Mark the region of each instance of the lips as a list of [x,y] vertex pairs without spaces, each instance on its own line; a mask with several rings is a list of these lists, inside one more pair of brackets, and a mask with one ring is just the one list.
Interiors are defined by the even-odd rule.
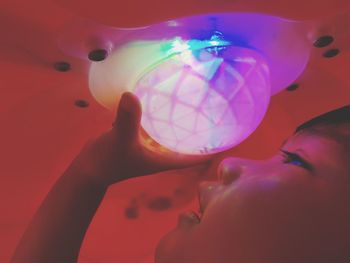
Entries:
[[200,215],[193,211],[189,211],[180,214],[178,220],[178,225],[183,228],[188,228],[199,224],[200,222]]
[[[199,210],[198,212],[192,211],[188,211],[180,214],[178,218],[178,226],[180,226],[182,228],[187,228],[192,227],[199,224],[201,222],[201,218],[204,211],[204,207],[199,201]],[[200,191],[198,194],[199,198],[197,199],[200,200]]]
[[206,205],[206,203],[204,203],[203,193],[202,195],[200,189],[198,192],[198,198],[199,208],[199,212],[202,216],[203,215]]
[[192,211],[188,211],[180,214],[178,220],[178,225],[183,228],[187,228],[193,226],[198,225],[201,221],[205,211],[213,195],[215,190],[218,185],[218,183],[214,182],[202,182],[199,186],[198,194],[199,210],[198,212]]
[[199,212],[203,215],[207,207],[211,200],[215,190],[217,188],[218,184],[217,182],[209,182],[205,181],[200,183],[198,193],[199,208]]

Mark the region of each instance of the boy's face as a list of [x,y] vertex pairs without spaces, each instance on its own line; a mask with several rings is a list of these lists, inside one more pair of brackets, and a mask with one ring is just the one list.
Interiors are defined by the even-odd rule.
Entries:
[[[225,159],[218,168],[219,182],[204,182],[200,185],[199,198],[203,214],[199,222],[190,214],[180,215],[178,227],[162,239],[157,249],[156,256],[156,263],[191,263],[195,262],[206,263],[229,263],[236,262],[243,263],[266,262],[273,263],[350,262],[349,252],[350,248],[350,172],[349,157],[345,154],[344,146],[332,139],[318,135],[301,132],[289,139],[280,149],[289,153],[280,153],[267,161],[256,161],[231,158]],[[300,160],[298,155],[307,162]]]

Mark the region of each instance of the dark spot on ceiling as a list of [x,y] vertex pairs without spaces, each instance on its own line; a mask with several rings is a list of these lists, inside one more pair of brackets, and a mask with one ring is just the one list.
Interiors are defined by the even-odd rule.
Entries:
[[125,208],[124,213],[125,217],[129,219],[135,219],[139,217],[139,212],[138,207],[134,206],[130,206],[130,207]]
[[323,57],[327,58],[331,58],[337,56],[340,52],[340,50],[338,49],[330,49],[328,50],[323,53]]
[[96,50],[92,50],[88,55],[89,60],[97,62],[105,60],[108,54],[107,50],[103,49],[94,49]]
[[159,211],[163,211],[168,209],[172,207],[173,204],[171,198],[165,197],[156,197],[149,201],[147,206],[150,210]]
[[285,89],[288,91],[294,91],[299,88],[299,84],[295,83],[292,84]]
[[327,46],[331,44],[334,40],[335,39],[331,36],[329,35],[326,35],[319,37],[314,43],[313,45],[318,48],[326,47]]
[[60,72],[66,72],[70,70],[71,69],[71,65],[69,63],[62,61],[58,62],[57,62],[53,65],[54,69]]
[[76,106],[81,108],[85,108],[89,106],[89,103],[85,100],[76,100],[75,103]]

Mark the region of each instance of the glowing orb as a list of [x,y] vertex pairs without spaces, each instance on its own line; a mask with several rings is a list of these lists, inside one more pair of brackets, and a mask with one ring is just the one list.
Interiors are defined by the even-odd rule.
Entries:
[[[104,107],[113,110],[117,107],[121,95],[126,91],[132,91],[139,97],[143,107],[142,126],[149,136],[162,146],[174,151],[190,154],[209,154],[219,152],[233,147],[241,142],[255,130],[263,118],[271,96],[285,89],[302,73],[308,61],[311,47],[309,35],[314,31],[314,23],[292,21],[277,17],[260,14],[240,13],[215,13],[181,18],[144,27],[131,29],[113,28],[84,21],[79,21],[62,35],[59,45],[68,53],[86,60],[87,48],[96,45],[95,36],[99,36],[97,43],[111,52],[105,61],[91,63],[89,71],[89,87],[92,95]],[[146,137],[146,145],[152,147],[152,140]]]
[[268,67],[263,57],[253,50],[235,47],[227,47],[218,49],[208,48],[195,50],[179,45],[174,45],[179,53],[155,65],[139,79],[134,90],[141,102],[143,110],[142,121],[142,126],[152,138],[160,144],[174,151],[189,154],[210,154],[228,149],[238,144],[251,134],[257,127],[261,121],[268,107],[271,92],[270,88]]

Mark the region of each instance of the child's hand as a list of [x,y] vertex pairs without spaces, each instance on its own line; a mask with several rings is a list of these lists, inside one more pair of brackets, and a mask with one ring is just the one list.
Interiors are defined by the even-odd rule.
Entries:
[[209,160],[209,156],[192,156],[174,153],[155,153],[145,148],[140,142],[139,132],[141,116],[141,106],[136,96],[131,93],[127,92],[123,94],[118,107],[116,119],[111,130],[103,134],[95,140],[86,144],[82,151],[72,163],[71,168],[99,184],[107,186],[119,181],[135,177],[159,172],[172,169],[184,168],[193,165],[203,163]]

